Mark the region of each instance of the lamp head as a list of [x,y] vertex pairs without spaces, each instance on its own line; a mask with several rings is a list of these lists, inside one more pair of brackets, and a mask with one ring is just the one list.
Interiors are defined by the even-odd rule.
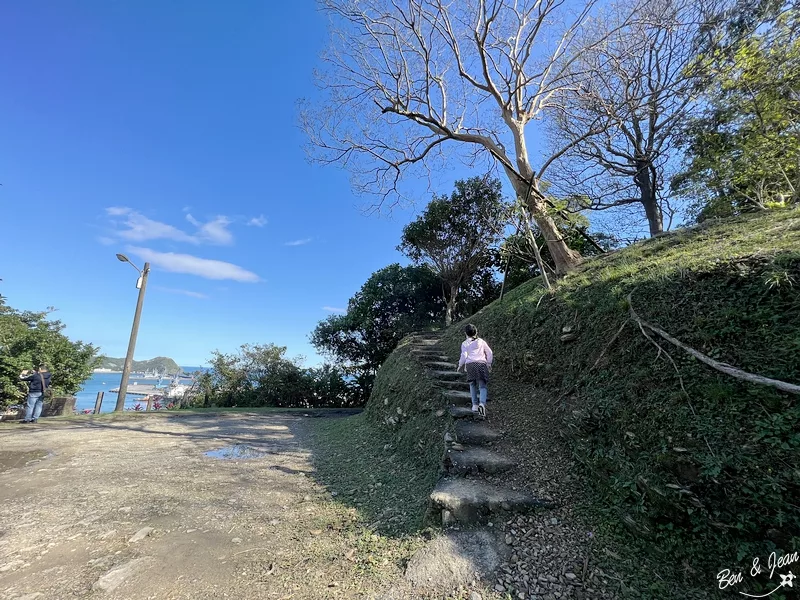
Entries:
[[119,261],[124,262],[130,262],[130,260],[125,255],[117,253],[116,256]]

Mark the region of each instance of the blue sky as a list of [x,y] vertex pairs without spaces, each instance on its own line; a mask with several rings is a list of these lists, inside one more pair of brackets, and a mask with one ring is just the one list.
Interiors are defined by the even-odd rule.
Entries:
[[[127,253],[139,267],[148,259],[152,265],[135,358],[169,355],[184,365],[204,364],[212,350],[232,351],[243,343],[274,343],[287,346],[289,356],[307,355],[309,365],[319,361],[307,339],[317,322],[346,304],[372,272],[403,258],[394,249],[411,213],[398,210],[389,219],[362,214],[365,199],[353,196],[346,171],[308,164],[302,147],[306,139],[297,126],[297,99],[314,96],[313,72],[325,40],[325,23],[312,2],[208,1],[144,2],[102,0],[9,2],[0,4],[0,247],[0,291],[12,307],[33,310],[54,306],[70,337],[98,344],[108,356],[125,355],[136,298],[136,272],[115,258],[117,252]],[[442,190],[452,189],[455,173]]]

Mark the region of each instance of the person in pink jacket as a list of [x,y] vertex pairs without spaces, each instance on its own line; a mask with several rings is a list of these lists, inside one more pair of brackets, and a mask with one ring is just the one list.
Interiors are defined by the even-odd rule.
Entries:
[[472,399],[472,412],[479,414],[482,418],[486,418],[486,405],[488,393],[488,383],[493,361],[493,354],[491,349],[485,341],[477,336],[477,328],[472,324],[465,326],[466,339],[461,345],[461,353],[457,371],[466,370]]

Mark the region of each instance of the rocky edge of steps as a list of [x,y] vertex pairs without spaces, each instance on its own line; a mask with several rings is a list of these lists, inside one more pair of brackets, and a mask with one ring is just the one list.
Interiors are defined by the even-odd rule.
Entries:
[[585,600],[605,600],[619,597],[610,588],[619,579],[587,563],[592,534],[574,525],[571,510],[547,497],[538,497],[514,482],[519,479],[513,475],[518,462],[496,450],[505,434],[492,425],[493,413],[501,409],[490,395],[487,420],[482,420],[472,412],[469,386],[464,375],[455,370],[455,363],[449,359],[435,334],[413,336],[411,352],[435,381],[450,406],[436,414],[453,418],[452,433],[445,433],[441,477],[430,497],[430,511],[440,515],[442,526],[457,535],[483,535],[465,543],[474,544],[489,531],[506,546],[499,553],[488,547],[474,554],[496,555],[496,560],[483,561],[484,572],[477,574],[500,596],[523,600],[560,600],[567,597]]

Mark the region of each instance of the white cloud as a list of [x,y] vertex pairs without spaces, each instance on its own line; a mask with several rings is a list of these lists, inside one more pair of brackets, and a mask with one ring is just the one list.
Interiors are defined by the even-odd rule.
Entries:
[[334,313],[346,313],[347,311],[346,309],[342,308],[338,308],[326,306],[325,307],[324,305],[323,310]]
[[187,220],[198,229],[194,234],[190,234],[172,225],[151,219],[130,208],[124,207],[110,207],[105,210],[114,224],[124,228],[112,233],[123,239],[134,242],[139,242],[158,239],[163,239],[194,244],[209,243],[219,245],[230,245],[233,241],[233,236],[227,227],[233,222],[225,216],[218,216],[205,223],[199,221],[190,214],[186,215]]
[[196,298],[201,299],[206,299],[209,297],[206,295],[201,293],[188,290],[169,288],[157,286],[156,285],[155,289],[165,292],[174,294],[178,294]]
[[258,217],[254,217],[249,220],[247,224],[249,226],[263,227],[269,222],[263,214]]
[[257,282],[261,279],[256,274],[234,264],[217,260],[205,259],[190,255],[170,252],[158,252],[148,248],[136,247],[129,247],[127,250],[144,260],[150,262],[154,265],[170,272],[190,274],[214,280],[231,280],[243,282]]
[[110,207],[106,209],[107,214],[111,216],[119,216],[128,214],[132,210],[125,207]]
[[97,238],[97,242],[107,246],[112,245],[116,242],[113,239],[105,236],[101,236]]
[[307,244],[311,242],[313,238],[307,238],[305,239],[301,239],[285,243],[284,245],[289,246],[298,246]]
[[214,219],[206,223],[202,223],[196,220],[190,213],[185,216],[191,224],[198,228],[197,236],[200,240],[207,241],[213,244],[222,245],[227,245],[233,243],[233,236],[227,228],[233,221],[224,216],[218,216]]

